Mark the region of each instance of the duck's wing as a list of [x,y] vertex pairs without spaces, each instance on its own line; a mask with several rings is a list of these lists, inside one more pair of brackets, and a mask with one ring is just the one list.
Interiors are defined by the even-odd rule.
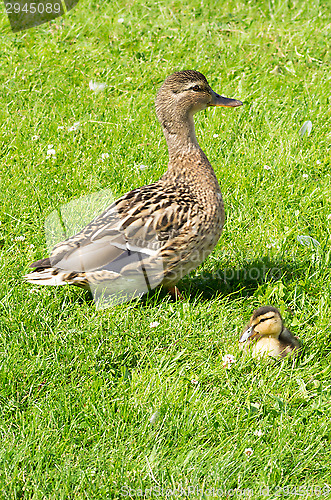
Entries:
[[[188,242],[197,233],[199,215],[196,202],[189,193],[178,193],[175,188],[166,188],[157,183],[127,193],[111,205],[80,232],[55,246],[52,251],[49,258],[34,263],[31,267],[38,267],[35,271],[26,276],[27,281],[55,285],[67,282],[83,286],[89,284],[115,280],[124,275],[128,279],[134,282],[137,274],[152,273],[151,289],[162,281],[164,274],[163,248],[169,248],[173,242],[182,239],[185,234]],[[171,250],[176,254],[176,247]]]
[[[192,210],[195,200],[186,193],[186,198],[181,197],[175,189],[160,189],[159,182],[127,193],[111,205],[80,232],[67,240],[56,245],[50,254],[50,262],[52,266],[81,271],[98,269],[109,263],[118,259],[121,253],[129,251],[133,252],[137,251],[152,256],[170,240],[174,240],[178,235],[184,232],[196,234],[197,221],[198,217],[197,210]],[[81,262],[75,261],[78,256]]]
[[286,328],[284,328],[281,333],[279,337],[279,341],[283,349],[283,351],[282,351],[284,355],[288,354],[294,351],[296,352],[296,355],[301,355],[302,351],[302,346],[299,340]]
[[287,343],[298,349],[301,347],[301,344],[299,340],[286,328],[284,328],[281,333],[279,337],[279,340],[285,343]]

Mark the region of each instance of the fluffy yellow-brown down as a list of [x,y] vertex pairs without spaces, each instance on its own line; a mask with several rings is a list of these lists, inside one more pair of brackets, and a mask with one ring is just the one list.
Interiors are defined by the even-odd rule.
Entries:
[[297,356],[300,352],[300,343],[284,325],[280,312],[276,308],[269,306],[263,306],[254,311],[249,323],[244,329],[239,341],[242,348],[251,350],[252,356],[257,357],[268,355],[276,358],[280,357],[282,358],[290,354]]

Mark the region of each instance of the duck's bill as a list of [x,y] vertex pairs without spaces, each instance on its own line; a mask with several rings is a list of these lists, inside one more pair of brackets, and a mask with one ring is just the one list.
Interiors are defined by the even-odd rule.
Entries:
[[244,331],[239,340],[241,343],[246,341],[251,337],[253,336],[254,332],[254,331],[253,327],[249,327],[248,329]]
[[233,107],[237,107],[242,105],[244,104],[240,101],[235,99],[225,97],[218,94],[213,91],[212,92],[212,100],[209,106]]

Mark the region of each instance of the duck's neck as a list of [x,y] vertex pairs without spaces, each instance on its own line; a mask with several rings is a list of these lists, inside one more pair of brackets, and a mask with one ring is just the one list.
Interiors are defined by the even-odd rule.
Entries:
[[173,121],[165,123],[163,123],[163,131],[167,142],[170,164],[179,155],[188,155],[201,150],[196,137],[193,116],[190,116],[184,120]]

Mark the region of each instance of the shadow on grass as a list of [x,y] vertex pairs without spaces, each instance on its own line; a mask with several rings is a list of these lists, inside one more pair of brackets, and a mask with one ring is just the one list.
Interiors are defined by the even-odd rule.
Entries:
[[252,295],[262,285],[266,283],[275,282],[281,279],[284,283],[299,279],[301,277],[306,275],[307,267],[303,262],[299,264],[292,260],[276,259],[272,260],[268,257],[263,258],[245,263],[245,265],[238,268],[220,268],[213,271],[214,272],[203,271],[198,275],[183,278],[179,285],[180,289],[189,299],[198,300],[196,299],[206,300],[214,298],[219,295],[228,296],[246,297]]

